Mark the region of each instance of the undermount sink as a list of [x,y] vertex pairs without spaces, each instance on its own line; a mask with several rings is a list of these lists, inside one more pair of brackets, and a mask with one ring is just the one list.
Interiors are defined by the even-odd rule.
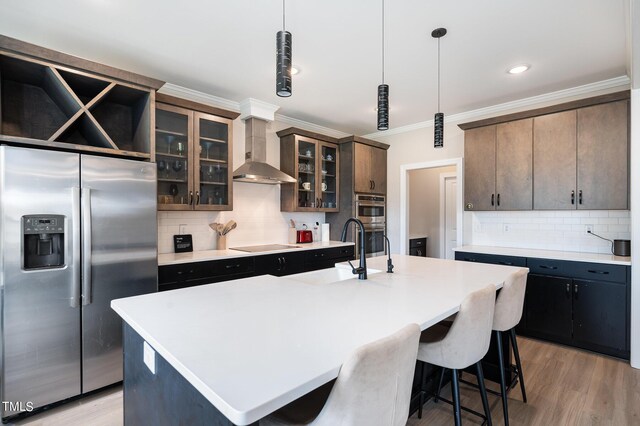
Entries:
[[[357,275],[353,274],[351,269],[339,266],[336,267],[293,275],[288,277],[295,280],[310,284],[325,284],[337,282],[355,278],[357,279]],[[382,270],[367,268],[367,274],[370,275],[380,273]]]

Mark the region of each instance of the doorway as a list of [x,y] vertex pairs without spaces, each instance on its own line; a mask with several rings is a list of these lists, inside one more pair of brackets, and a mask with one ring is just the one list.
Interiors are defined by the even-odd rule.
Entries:
[[409,239],[427,237],[427,256],[439,258],[454,259],[453,249],[463,242],[463,205],[462,192],[459,188],[462,183],[462,158],[451,159],[420,163],[401,165],[400,188],[400,236],[402,243],[400,247],[400,254],[409,254]]

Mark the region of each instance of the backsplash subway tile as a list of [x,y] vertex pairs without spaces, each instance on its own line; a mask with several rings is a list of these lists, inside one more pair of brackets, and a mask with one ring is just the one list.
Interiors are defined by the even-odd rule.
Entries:
[[586,233],[586,225],[593,225],[593,232],[605,238],[612,239],[630,239],[630,212],[617,210],[607,211],[533,211],[511,212],[465,212],[472,217],[471,244],[477,245],[555,250],[600,253],[610,253],[611,244],[596,237]]

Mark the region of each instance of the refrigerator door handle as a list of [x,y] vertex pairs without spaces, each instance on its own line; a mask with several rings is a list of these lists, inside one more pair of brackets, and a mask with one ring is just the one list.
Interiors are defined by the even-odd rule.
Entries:
[[83,255],[82,276],[82,305],[84,306],[92,303],[92,282],[91,277],[92,249],[92,234],[91,211],[91,190],[88,188],[82,188],[82,225],[83,229],[82,236],[82,251]]
[[80,238],[80,219],[79,215],[80,211],[80,187],[72,187],[72,216],[71,218],[72,230],[70,239],[72,240],[72,266],[73,270],[72,287],[72,292],[70,300],[70,305],[73,309],[80,305],[81,289],[81,261]]

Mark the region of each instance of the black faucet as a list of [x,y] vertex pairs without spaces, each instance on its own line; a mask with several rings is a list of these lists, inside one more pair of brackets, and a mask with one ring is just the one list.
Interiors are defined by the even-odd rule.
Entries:
[[387,236],[383,234],[383,236],[386,240],[388,257],[387,264],[387,273],[393,273],[394,266],[392,262],[391,255],[390,246],[390,242]]
[[367,278],[366,256],[365,249],[365,232],[363,223],[357,218],[351,217],[344,224],[341,236],[341,241],[346,242],[347,231],[348,229],[348,225],[352,222],[356,223],[359,227],[359,241],[360,245],[359,252],[360,259],[359,260],[359,267],[355,268],[350,260],[348,262],[352,268],[352,272],[354,275],[357,274],[360,280],[366,280]]

